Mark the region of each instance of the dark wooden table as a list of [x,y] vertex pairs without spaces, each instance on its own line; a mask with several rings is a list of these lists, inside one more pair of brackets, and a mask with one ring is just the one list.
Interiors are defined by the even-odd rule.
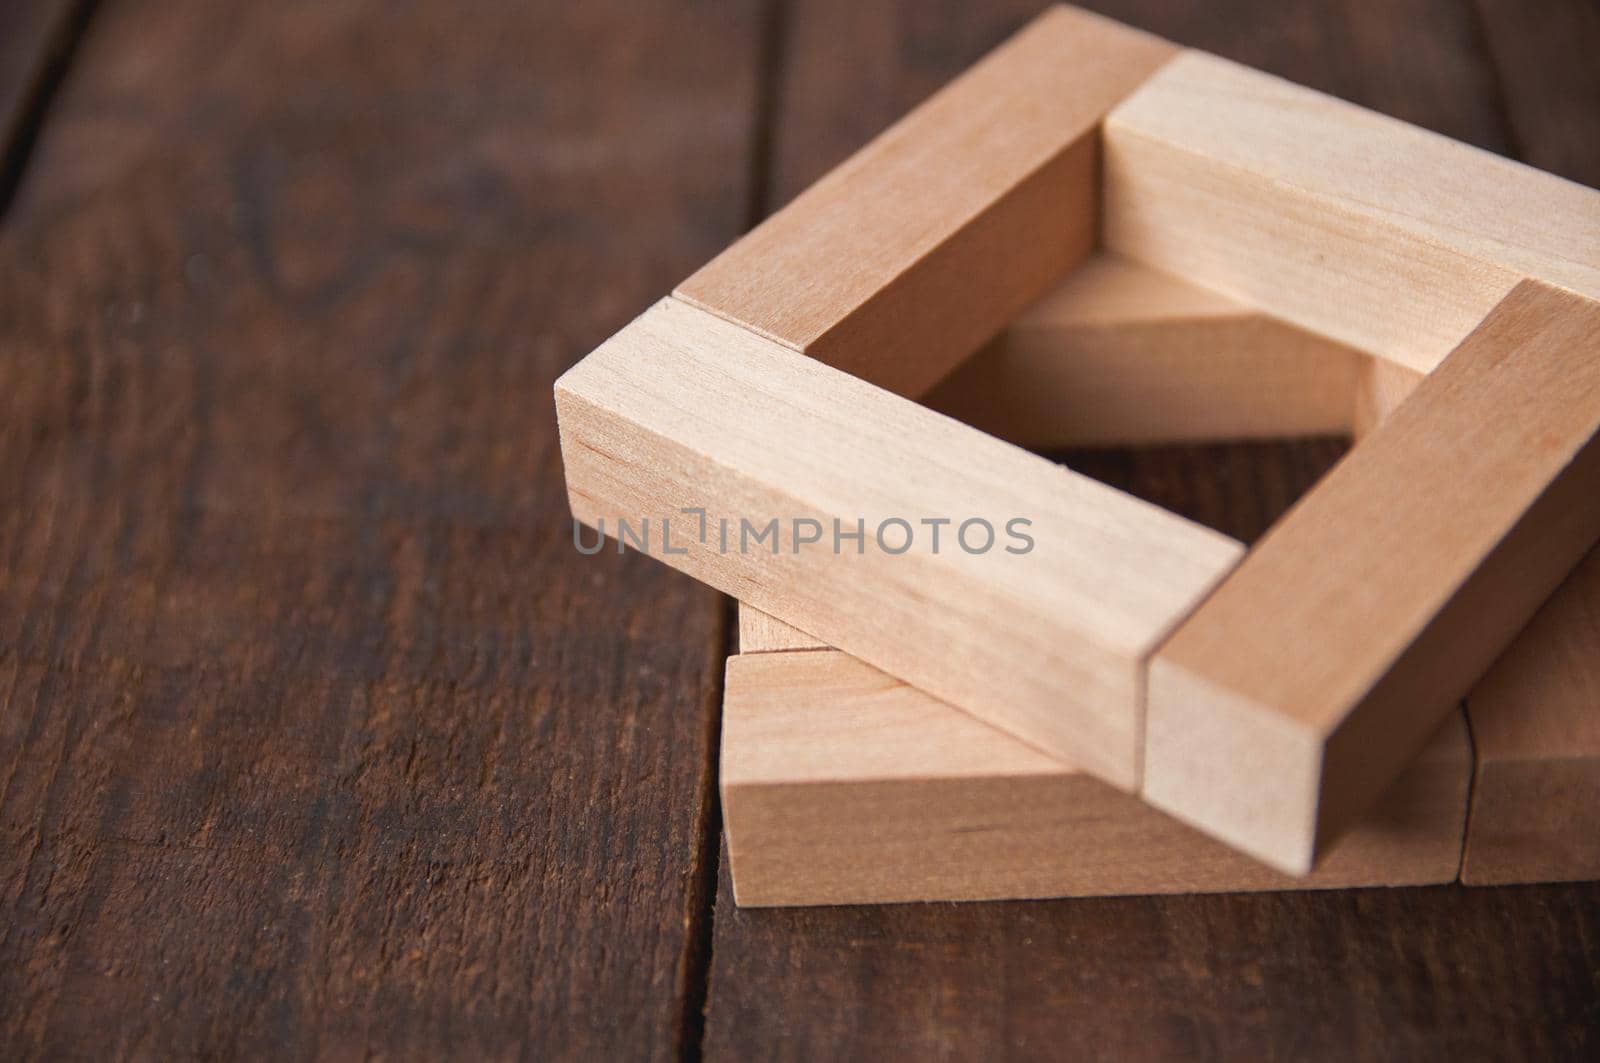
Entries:
[[[258,3],[7,0],[0,4],[0,131],[5,138],[0,227],[0,1055],[15,1057],[349,1056],[834,1058],[1169,1057],[1600,1058],[1600,886],[1442,889],[744,912],[732,907],[714,795],[721,665],[731,639],[729,602],[641,556],[580,558],[571,544],[550,395],[557,374],[682,276],[1018,26],[1037,3],[383,2]],[[1600,183],[1600,12],[1588,1],[1446,0],[1177,4],[1132,0],[1093,5],[1121,18],[1591,184]],[[1258,530],[1335,452],[1321,443],[1083,456],[1096,472],[1242,535]]]

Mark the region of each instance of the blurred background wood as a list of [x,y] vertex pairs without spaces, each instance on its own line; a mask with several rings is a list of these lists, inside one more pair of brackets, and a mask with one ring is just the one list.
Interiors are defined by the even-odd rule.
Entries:
[[[1106,1055],[1594,1057],[1600,1032],[1600,887],[1589,885],[741,913],[719,875],[714,751],[729,603],[643,558],[573,552],[549,395],[559,372],[732,239],[1015,29],[1042,5],[812,2],[384,4],[372,0],[252,5],[106,0],[76,39],[42,46],[67,5],[11,0],[0,20],[0,119],[17,113],[17,84],[42,119],[0,234],[0,1040],[6,1056],[849,1056]],[[1591,184],[1600,182],[1593,5],[1455,0],[1165,4],[1133,0],[1090,7]],[[1340,451],[1323,442],[1062,455],[1076,465],[1245,538],[1259,533]],[[70,55],[59,91],[32,71],[50,54]]]
[[92,7],[91,0],[9,0],[0,6],[0,217],[13,193],[51,97],[68,64],[72,50],[81,34]]

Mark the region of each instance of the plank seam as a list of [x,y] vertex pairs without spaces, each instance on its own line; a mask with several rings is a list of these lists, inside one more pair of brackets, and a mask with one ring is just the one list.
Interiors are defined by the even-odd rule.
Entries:
[[74,62],[98,4],[98,0],[79,0],[55,30],[39,69],[35,73],[24,104],[8,129],[0,129],[0,223],[4,220],[26,173],[38,139],[44,127],[50,108]]

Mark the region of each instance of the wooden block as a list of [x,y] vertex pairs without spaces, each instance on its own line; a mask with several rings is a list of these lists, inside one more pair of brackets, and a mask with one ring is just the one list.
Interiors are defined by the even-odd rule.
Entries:
[[978,348],[1094,247],[1098,217],[1098,127],[1105,113],[1177,50],[1166,42],[1086,12],[1058,7],[1049,11],[681,284],[675,295],[859,377],[903,394],[917,395]]
[[[572,512],[582,523],[619,533],[618,519],[656,526],[642,549],[716,587],[1127,789],[1137,784],[1145,661],[1158,643],[1242,555],[1236,542],[852,377],[687,304],[668,299],[656,305],[565,374],[555,385],[561,438]],[[737,538],[744,519],[758,532],[777,520],[776,538],[724,551],[718,531],[726,518]],[[702,543],[680,506],[708,510],[710,535]],[[800,546],[796,534],[818,528],[824,543]],[[834,529],[865,532],[865,542],[834,540]],[[935,544],[929,520],[948,520]],[[995,530],[992,546],[980,525],[962,526],[980,519]],[[673,538],[663,543],[661,520],[670,520]]]
[[1350,432],[1358,382],[1368,359],[1349,348],[1262,314],[1258,310],[1119,256],[1102,254],[1093,257],[1029,308],[984,351],[955,370],[926,397],[927,404],[990,433],[1034,449],[1339,434]]
[[833,649],[824,642],[744,602],[738,602],[737,607],[737,619],[739,631],[739,654],[822,649]]
[[1530,280],[1518,286],[1475,332],[1273,529],[1160,650],[1151,665],[1145,777],[1146,799],[1280,868],[1303,874],[1336,832],[1353,821],[1401,768],[1600,534],[1600,305]]
[[801,905],[1343,887],[1448,882],[1457,874],[1471,765],[1466,729],[1459,712],[1452,715],[1367,817],[1338,843],[1312,875],[1299,879],[1271,870],[1142,803],[840,652],[825,650],[739,655],[728,661],[722,737],[721,786],[734,889],[740,905]]
[[1229,294],[1279,317],[1420,371],[1432,370],[1524,276],[1600,298],[1600,193],[1208,54],[1187,51],[1163,67],[1108,116],[1104,129],[1105,244],[1117,251]]
[[1462,878],[1470,885],[1600,879],[1600,549],[1594,549],[1538,612],[1533,620],[1469,694],[1467,705],[1476,752],[1476,772]]
[[1368,358],[1360,372],[1351,427],[1353,438],[1362,439],[1391,414],[1416,389],[1424,374],[1381,358]]
[[825,643],[751,606],[740,602],[738,609],[739,650],[740,654],[828,648]]

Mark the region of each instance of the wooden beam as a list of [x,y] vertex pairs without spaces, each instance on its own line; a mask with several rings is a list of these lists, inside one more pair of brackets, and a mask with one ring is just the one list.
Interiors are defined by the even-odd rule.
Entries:
[[[565,374],[555,388],[569,499],[578,520],[616,535],[627,520],[636,539],[646,518],[654,528],[640,547],[681,570],[1128,789],[1137,784],[1145,663],[1151,651],[1243,554],[1238,543],[834,369],[687,304],[670,299],[657,304]],[[710,532],[703,541],[681,507],[703,507]],[[740,536],[746,519],[757,533],[777,522],[771,540]],[[722,520],[732,531],[723,549]]]
[[1332,837],[1369,805],[1600,534],[1600,305],[1536,282],[1524,282],[1381,424],[1272,530],[1159,651],[1151,666],[1144,792],[1151,802],[1282,869],[1303,874]]
[[1522,278],[1529,277],[1600,299],[1600,193],[1214,56],[1187,51],[1163,67],[1108,116],[1105,125],[1105,242],[1110,248],[1231,295],[1304,327],[1423,372],[1433,369]]
[[1470,693],[1467,704],[1476,752],[1476,771],[1462,879],[1470,885],[1600,879],[1600,549],[1595,549],[1542,607],[1533,620]]
[[1354,350],[1268,316],[1251,307],[1120,256],[1099,253],[1084,263],[1019,316],[987,349],[955,370],[926,397],[927,404],[992,434],[1034,449],[1340,434],[1351,431],[1357,388],[1367,359]]
[[1281,874],[997,730],[836,650],[754,653],[729,658],[725,690],[721,763],[722,797],[734,888],[740,905],[801,905],[1346,887],[1447,882],[1457,874],[1471,765],[1465,726],[1459,711],[1450,717],[1379,803],[1306,879]]
[[675,295],[854,375],[903,394],[919,394],[984,343],[1095,246],[1098,218],[1098,127],[1106,112],[1178,50],[1166,42],[1085,11],[1054,7],[685,281]]

